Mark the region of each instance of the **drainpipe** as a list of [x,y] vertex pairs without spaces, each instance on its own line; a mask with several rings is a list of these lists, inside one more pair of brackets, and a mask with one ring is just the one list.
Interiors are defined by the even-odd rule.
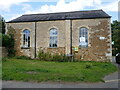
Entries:
[[72,55],[72,20],[70,20],[70,50],[71,60],[73,56]]
[[36,24],[38,22],[35,22],[35,46],[34,49],[35,49],[34,58],[36,58],[36,29],[37,25]]

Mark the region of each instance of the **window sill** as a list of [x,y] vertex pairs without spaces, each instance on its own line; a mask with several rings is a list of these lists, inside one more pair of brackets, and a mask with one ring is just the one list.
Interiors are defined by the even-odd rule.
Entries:
[[82,48],[86,49],[89,47],[79,47],[79,49],[84,49]]
[[55,49],[59,47],[47,47],[52,49],[56,48]]
[[30,47],[21,47],[21,49],[30,49]]

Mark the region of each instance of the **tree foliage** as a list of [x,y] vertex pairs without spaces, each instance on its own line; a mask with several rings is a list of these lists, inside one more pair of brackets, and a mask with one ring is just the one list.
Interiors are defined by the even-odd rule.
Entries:
[[8,56],[15,56],[14,43],[14,34],[7,34],[9,35],[2,34],[2,45],[4,48],[5,46],[8,52]]
[[8,31],[6,35],[5,32],[5,28],[6,30],[5,25],[5,19],[4,21],[3,17],[0,16],[0,29],[1,27],[0,32],[0,40],[1,40],[0,44],[2,47],[6,47],[6,48],[8,52],[8,56],[15,56],[14,43],[15,43],[14,38],[15,31],[14,28],[13,28],[9,26],[7,27]]
[[3,17],[1,15],[0,17],[0,33],[5,34],[5,21]]
[[112,40],[114,43],[112,47],[113,47],[113,55],[117,54],[119,52],[120,54],[120,21],[119,23],[116,19],[116,21],[113,21],[112,25],[111,23],[112,35]]

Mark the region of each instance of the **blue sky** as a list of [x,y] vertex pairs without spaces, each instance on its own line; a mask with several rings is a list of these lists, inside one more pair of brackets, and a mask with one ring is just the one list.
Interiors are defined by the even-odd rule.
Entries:
[[111,16],[112,16],[111,21],[116,20],[118,20],[118,4],[119,0],[1,0],[0,3],[0,15],[2,15],[6,21],[8,21],[16,18],[24,14],[31,14],[42,13],[46,13],[63,12],[76,11],[91,10],[102,9]]

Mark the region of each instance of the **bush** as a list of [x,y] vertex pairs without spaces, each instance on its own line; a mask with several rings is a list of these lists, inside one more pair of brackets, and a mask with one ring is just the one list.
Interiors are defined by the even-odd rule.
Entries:
[[91,63],[87,63],[85,66],[85,68],[89,69],[92,68],[92,64]]
[[27,56],[17,56],[13,58],[20,59],[31,60],[31,58]]
[[64,61],[64,57],[62,55],[56,54],[52,56],[52,61],[64,62],[62,61]]
[[16,50],[12,49],[8,49],[7,52],[8,50],[8,56],[10,57],[14,57],[15,55]]
[[63,62],[74,62],[78,60],[75,59],[73,59],[75,58],[70,56],[64,55],[62,55],[63,59]]
[[10,38],[9,35],[2,34],[2,46],[4,47],[8,47],[8,46],[10,42],[10,40],[9,42]]
[[38,54],[38,58],[41,60],[50,61],[52,57],[53,56],[49,53],[47,52],[46,54],[43,50],[39,50]]
[[11,34],[7,35],[3,34],[2,37],[2,46],[6,47],[6,48],[8,52],[8,56],[11,57],[15,56],[16,49],[15,51],[14,48],[14,34]]
[[2,57],[2,61],[5,61],[9,58],[6,57]]
[[[55,61],[62,62],[66,62],[73,61],[70,59],[72,58],[63,54],[56,54],[52,55],[48,52],[45,53],[43,50],[39,50],[38,55],[39,60],[50,61]],[[74,63],[75,62],[79,60],[73,59]]]

